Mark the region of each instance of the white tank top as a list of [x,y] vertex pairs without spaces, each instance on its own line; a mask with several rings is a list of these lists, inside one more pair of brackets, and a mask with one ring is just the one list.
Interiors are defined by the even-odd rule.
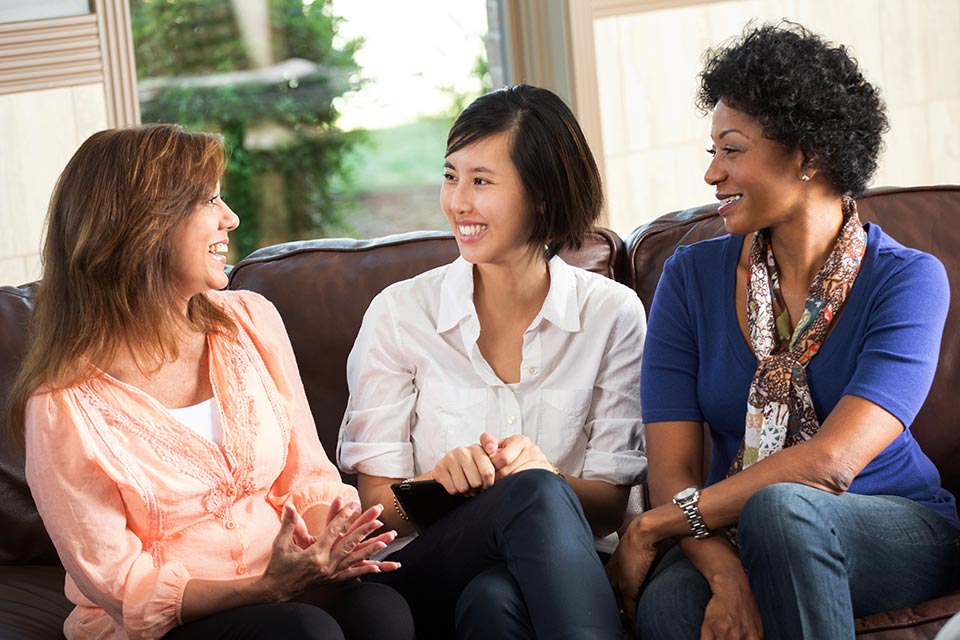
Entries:
[[168,409],[172,416],[181,423],[197,434],[219,445],[222,443],[222,432],[218,407],[215,398],[211,398],[205,401],[191,406],[175,409]]

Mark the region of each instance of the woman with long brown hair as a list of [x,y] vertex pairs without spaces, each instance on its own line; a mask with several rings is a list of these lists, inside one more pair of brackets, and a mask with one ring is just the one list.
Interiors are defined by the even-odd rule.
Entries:
[[223,292],[228,235],[240,221],[218,195],[225,160],[221,139],[208,134],[188,133],[171,124],[98,132],[82,145],[62,173],[51,201],[43,256],[44,272],[35,303],[28,352],[10,397],[7,425],[26,446],[26,476],[41,515],[67,571],[66,595],[76,606],[63,628],[68,638],[289,638],[412,637],[412,621],[403,599],[386,587],[358,583],[357,576],[396,569],[397,564],[367,559],[395,538],[393,531],[367,538],[381,526],[379,504],[361,513],[355,489],[344,484],[321,448],[282,320],[270,302],[251,292]]

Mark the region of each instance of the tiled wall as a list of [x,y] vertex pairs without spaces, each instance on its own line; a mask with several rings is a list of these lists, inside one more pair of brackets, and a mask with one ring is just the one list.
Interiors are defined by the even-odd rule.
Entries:
[[846,45],[860,62],[869,80],[880,87],[886,100],[891,127],[874,185],[960,184],[960,1],[950,0],[739,0],[640,12],[594,19],[596,53],[606,172],[605,179],[611,227],[622,235],[659,214],[713,201],[713,190],[701,180],[708,160],[709,118],[701,118],[692,106],[703,50],[740,33],[748,20],[775,21],[785,17],[797,21],[833,41]]
[[51,193],[57,178],[69,159],[82,142],[91,134],[107,127],[107,114],[103,84],[93,84],[29,92],[0,95],[0,285],[18,285],[37,279],[40,274],[39,252],[42,240],[43,225]]

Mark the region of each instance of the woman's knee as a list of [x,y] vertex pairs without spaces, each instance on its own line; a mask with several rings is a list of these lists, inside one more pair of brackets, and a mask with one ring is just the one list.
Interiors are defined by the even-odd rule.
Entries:
[[349,640],[356,638],[377,639],[414,640],[414,623],[410,609],[405,599],[394,589],[383,584],[358,582],[347,585],[341,597],[331,608],[331,612]]
[[519,586],[504,564],[480,573],[470,581],[458,600],[455,611],[455,621],[458,638],[489,637],[516,637],[518,630],[532,631],[525,602]]
[[268,613],[260,621],[259,628],[265,632],[262,636],[257,634],[256,638],[287,638],[297,640],[344,640],[344,635],[338,623],[329,613],[315,606],[303,603],[279,603],[267,607]]
[[738,541],[742,549],[771,546],[789,553],[794,545],[806,546],[811,540],[812,534],[830,529],[823,501],[833,496],[824,491],[796,483],[777,483],[760,489],[749,498],[741,511],[737,529]]
[[565,496],[569,486],[559,475],[544,469],[530,469],[515,473],[500,481],[503,484],[508,486],[511,492],[518,495],[544,497],[558,497]]

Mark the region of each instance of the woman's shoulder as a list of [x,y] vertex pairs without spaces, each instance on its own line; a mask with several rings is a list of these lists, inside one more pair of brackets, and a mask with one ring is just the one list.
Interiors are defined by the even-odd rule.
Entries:
[[[948,286],[945,267],[937,257],[927,252],[904,245],[888,234],[879,225],[869,222],[866,226],[868,234],[868,251],[876,257],[872,272],[876,282],[884,282],[893,277],[902,278],[918,283],[935,284],[944,287]],[[870,251],[872,244],[875,248],[875,253]]]
[[250,290],[221,290],[217,291],[211,291],[206,294],[210,300],[228,314],[231,318],[240,322],[245,326],[257,326],[263,323],[275,323],[280,320],[280,314],[271,301],[261,294]]
[[710,264],[719,264],[731,249],[736,250],[739,256],[739,250],[745,240],[744,236],[736,236],[727,234],[718,237],[701,240],[690,244],[678,246],[671,257],[667,261],[700,268]]

